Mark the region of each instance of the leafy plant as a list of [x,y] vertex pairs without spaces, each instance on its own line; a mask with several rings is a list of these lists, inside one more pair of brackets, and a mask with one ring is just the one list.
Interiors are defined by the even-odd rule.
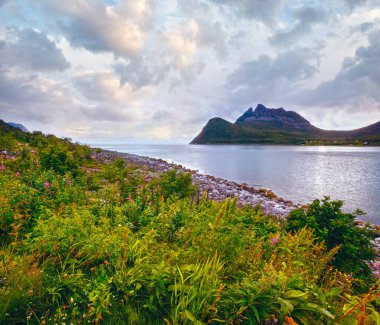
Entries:
[[371,272],[367,262],[374,259],[376,255],[371,243],[371,235],[368,229],[356,227],[354,223],[356,215],[354,214],[342,212],[343,201],[331,201],[329,197],[325,197],[322,201],[316,199],[310,204],[306,210],[301,209],[297,209],[291,212],[288,218],[288,222],[286,228],[288,231],[292,231],[307,227],[314,229],[314,233],[316,237],[325,242],[328,249],[332,249],[339,246],[339,250],[332,262],[333,265],[343,272],[352,273],[355,277],[372,282]]

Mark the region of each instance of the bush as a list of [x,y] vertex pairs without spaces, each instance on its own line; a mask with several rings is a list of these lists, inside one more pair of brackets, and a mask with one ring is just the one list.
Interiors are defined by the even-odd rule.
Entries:
[[196,187],[192,183],[192,178],[190,173],[186,173],[182,171],[176,169],[172,169],[160,175],[160,177],[155,182],[161,187],[162,193],[165,199],[173,195],[177,195],[180,198],[190,197],[190,196],[194,195],[196,191]]
[[72,153],[69,152],[63,148],[60,148],[55,146],[51,146],[45,150],[41,152],[40,157],[40,162],[42,167],[47,170],[52,170],[61,175],[63,175],[69,172],[76,176],[79,166],[79,162],[75,160]]
[[318,200],[314,200],[306,210],[301,209],[297,209],[291,212],[288,218],[288,222],[286,228],[288,231],[292,231],[307,227],[314,229],[314,233],[319,239],[324,241],[328,249],[332,249],[337,246],[341,246],[332,263],[335,267],[344,272],[351,273],[356,277],[365,280],[371,279],[371,271],[366,262],[373,260],[376,256],[370,240],[370,233],[368,229],[356,227],[354,223],[356,215],[354,214],[342,212],[343,201],[330,201],[330,197],[325,197],[322,201]]

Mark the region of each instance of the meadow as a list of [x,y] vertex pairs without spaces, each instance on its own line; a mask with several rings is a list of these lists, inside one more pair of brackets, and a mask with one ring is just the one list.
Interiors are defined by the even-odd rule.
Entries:
[[285,220],[265,215],[258,206],[237,206],[236,199],[227,199],[223,202],[210,201],[206,195],[199,197],[190,175],[175,169],[162,173],[118,159],[108,164],[95,160],[89,147],[37,132],[27,134],[0,122],[0,324],[9,324],[209,324],[380,324],[380,281],[373,277],[367,263],[376,257],[370,241],[372,235],[369,228],[359,228],[354,225],[355,213],[342,213],[343,201],[314,200],[308,208],[293,210]]

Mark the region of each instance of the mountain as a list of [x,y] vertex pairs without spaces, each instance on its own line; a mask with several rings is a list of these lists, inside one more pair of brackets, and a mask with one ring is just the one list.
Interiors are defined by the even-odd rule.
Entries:
[[16,128],[24,132],[29,132],[27,128],[21,124],[13,122],[7,122],[7,124],[14,128]]
[[212,118],[195,138],[191,142],[191,144],[307,144],[332,144],[337,145],[341,144],[346,145],[350,144],[361,145],[380,145],[380,122],[362,128],[349,131],[342,131],[324,130],[316,127],[296,112],[286,110],[282,108],[268,108],[259,103],[254,111],[251,107],[233,123],[220,118]]

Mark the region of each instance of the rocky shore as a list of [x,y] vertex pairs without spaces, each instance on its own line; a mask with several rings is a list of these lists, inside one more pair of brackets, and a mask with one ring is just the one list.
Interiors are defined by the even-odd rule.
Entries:
[[[220,178],[200,173],[197,171],[188,169],[181,165],[170,163],[165,160],[112,151],[108,150],[93,150],[93,157],[97,160],[108,163],[118,158],[122,158],[127,162],[133,163],[154,173],[161,173],[171,169],[176,168],[192,174],[193,181],[198,187],[199,191],[199,195],[203,195],[205,192],[209,199],[220,201],[229,197],[233,198],[237,197],[237,202],[239,206],[246,205],[255,206],[259,204],[264,213],[269,215],[273,215],[279,218],[284,218],[291,211],[296,208],[305,207],[283,199],[276,196],[273,191],[261,188],[257,188],[244,184],[240,184]],[[372,242],[377,253],[377,259],[369,264],[375,276],[380,277],[380,226],[370,225],[377,235]],[[364,227],[365,223],[363,221],[357,220],[357,227]],[[153,173],[150,177],[154,177]]]
[[237,197],[237,204],[241,206],[244,205],[251,205],[253,206],[260,205],[265,214],[270,214],[279,217],[284,217],[292,210],[301,206],[278,197],[270,190],[252,187],[247,184],[239,184],[235,182],[220,178],[200,173],[197,171],[188,169],[181,165],[175,164],[159,159],[106,150],[100,152],[94,152],[94,158],[106,162],[110,162],[117,158],[122,158],[130,162],[149,169],[159,173],[175,168],[191,173],[193,181],[198,187],[200,196],[206,192],[208,198],[216,201],[220,201],[229,197],[233,198]]

